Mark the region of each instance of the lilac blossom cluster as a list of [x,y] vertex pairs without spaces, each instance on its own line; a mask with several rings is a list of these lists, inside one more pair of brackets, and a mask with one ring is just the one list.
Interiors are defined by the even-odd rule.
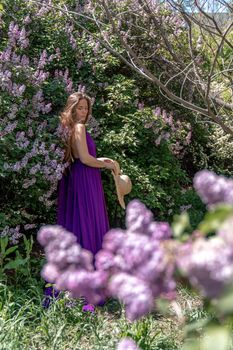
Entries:
[[74,92],[73,86],[73,82],[71,78],[69,76],[68,78],[69,72],[68,67],[64,72],[61,70],[56,69],[54,73],[55,78],[58,79],[62,80],[65,84],[65,88],[66,92],[70,93]]
[[104,237],[103,248],[96,256],[96,265],[98,270],[107,271],[112,277],[109,283],[109,289],[112,295],[116,296],[125,304],[127,317],[131,320],[135,320],[153,309],[154,305],[154,299],[162,295],[166,295],[170,297],[175,290],[176,285],[173,277],[174,269],[174,262],[172,258],[168,260],[167,251],[167,243],[171,237],[171,229],[168,223],[153,221],[153,216],[150,210],[147,209],[144,204],[137,200],[133,200],[128,204],[126,214],[126,231],[119,229],[110,230]]
[[232,217],[230,219],[226,220],[215,236],[208,238],[201,237],[201,235],[194,240],[180,246],[178,250],[177,261],[177,265],[179,269],[189,280],[192,285],[201,291],[203,295],[209,298],[218,298],[224,290],[226,286],[233,282],[233,250],[232,225],[233,221]]
[[8,41],[9,45],[14,47],[15,46],[18,44],[21,48],[27,48],[29,44],[29,40],[28,40],[26,31],[24,27],[20,30],[19,26],[13,22],[12,21],[9,25],[8,36],[9,37]]
[[116,350],[140,350],[139,346],[138,348],[135,342],[130,338],[127,337],[122,339],[121,340],[118,344]]
[[[173,297],[176,285],[173,277],[175,265],[171,254],[166,253],[175,247],[171,248],[171,229],[168,223],[153,221],[153,215],[139,200],[132,200],[127,208],[126,221],[126,231],[119,229],[112,229],[104,236],[103,247],[95,256],[95,271],[90,269],[90,265],[79,266],[81,252],[85,251],[75,241],[75,237],[60,227],[54,226],[46,226],[39,231],[38,240],[45,248],[46,257],[48,262],[44,268],[42,274],[45,279],[56,284],[57,289],[71,291],[72,296],[77,297],[83,294],[91,303],[97,303],[105,297],[111,295],[116,297],[125,304],[127,317],[131,320],[137,319],[154,309],[154,299],[161,296],[166,297]],[[72,256],[75,251],[76,257]]]
[[[28,168],[28,176],[33,176],[24,178],[23,187],[26,189],[34,185],[37,181],[36,174],[40,172],[40,180],[42,174],[42,178],[49,184],[49,190],[39,197],[39,201],[44,203],[47,207],[51,207],[54,203],[54,201],[48,200],[56,190],[58,181],[62,178],[62,175],[65,169],[69,166],[69,162],[63,163],[64,155],[64,150],[52,143],[46,150],[46,146],[44,142],[39,143],[37,139],[33,145],[32,149],[27,153],[24,156],[21,160],[13,164],[4,163],[4,169],[8,171],[19,172],[23,169],[27,167],[30,160],[39,155],[43,155],[44,159],[43,164],[40,162]],[[50,158],[52,153],[52,159]]]
[[23,149],[28,147],[26,146],[28,146],[30,142],[25,136],[25,132],[23,131],[19,132],[17,132],[16,135],[16,143],[17,147]]
[[6,49],[0,53],[0,76],[1,86],[2,90],[7,92],[16,97],[22,97],[26,89],[27,81],[26,84],[20,84],[13,82],[14,77],[8,67],[14,67],[14,75],[17,76],[23,72],[25,72],[29,83],[33,84],[35,86],[40,86],[49,76],[49,72],[44,72],[43,69],[45,65],[55,59],[60,57],[60,50],[58,47],[56,50],[56,54],[51,55],[48,57],[46,50],[43,51],[39,59],[40,60],[34,59],[34,63],[37,67],[35,71],[31,72],[29,68],[30,61],[28,57],[23,53],[22,57],[15,52],[19,48],[24,49],[28,47],[29,43],[29,39],[26,37],[31,33],[26,31],[24,26],[20,31],[18,24],[11,22],[9,26],[8,33],[8,40]]
[[6,136],[7,134],[12,133],[13,130],[17,127],[18,123],[18,121],[13,121],[15,122],[11,122],[1,131],[0,132],[0,138],[2,138]]
[[12,75],[12,73],[8,70],[4,68],[2,64],[0,64],[0,82],[1,88],[2,90],[7,92],[16,97],[21,97],[23,94],[26,88],[26,87],[23,83],[23,85],[15,83],[13,83],[11,79]]
[[41,112],[40,111],[44,114],[46,114],[50,112],[52,108],[52,103],[46,104],[43,97],[43,92],[40,88],[40,90],[38,90],[36,94],[32,97],[32,105],[35,111],[36,110],[37,112]]
[[233,205],[233,180],[221,175],[217,175],[213,172],[208,170],[201,170],[195,174],[193,182],[194,183],[194,187],[198,193],[204,203],[210,207],[217,204],[222,203],[227,203]]
[[76,49],[77,48],[77,44],[75,39],[73,35],[73,32],[74,28],[72,24],[66,24],[65,28],[64,29],[68,37],[70,43],[73,49]]
[[[151,128],[156,136],[155,143],[158,147],[162,140],[170,141],[172,153],[181,158],[185,153],[185,146],[190,145],[192,133],[190,124],[181,122],[179,119],[175,121],[172,113],[168,113],[163,109],[162,111],[160,107],[156,107],[153,111],[153,117],[143,126],[146,128]],[[144,104],[142,101],[138,106],[139,109],[144,109]],[[175,134],[175,139],[173,138]]]
[[92,253],[84,249],[77,243],[76,238],[73,234],[67,231],[62,226],[43,226],[38,233],[38,240],[41,245],[45,247],[45,251],[47,262],[42,271],[42,275],[48,282],[55,283],[56,289],[70,292],[70,296],[76,298],[85,296],[90,303],[99,303],[106,294],[105,288],[107,280],[107,273],[100,271],[95,271],[93,265],[93,257]]
[[25,231],[30,230],[36,227],[36,224],[26,224],[25,223],[24,228]]
[[20,238],[21,238],[23,234],[24,233],[20,232],[20,225],[18,225],[15,227],[9,227],[7,224],[7,227],[6,225],[1,233],[0,231],[0,237],[4,237],[7,236],[9,240],[10,244],[14,245],[18,244]]
[[94,139],[98,137],[99,136],[101,132],[98,121],[92,116],[91,117],[89,120],[88,126],[89,130],[91,133]]

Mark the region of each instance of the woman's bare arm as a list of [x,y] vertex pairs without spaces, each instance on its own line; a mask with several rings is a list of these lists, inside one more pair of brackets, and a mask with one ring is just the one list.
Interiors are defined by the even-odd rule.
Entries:
[[89,154],[89,153],[86,140],[86,132],[85,125],[80,123],[81,124],[76,124],[75,129],[75,144],[78,150],[79,157],[82,163],[83,163],[89,166],[97,168],[106,168],[107,166],[106,161],[105,163],[103,159],[100,159],[96,158]]

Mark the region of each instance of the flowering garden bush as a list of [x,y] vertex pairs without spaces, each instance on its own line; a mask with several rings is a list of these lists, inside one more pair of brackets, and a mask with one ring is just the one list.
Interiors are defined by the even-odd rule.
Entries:
[[[96,139],[99,154],[111,157],[119,162],[122,168],[131,178],[134,184],[131,198],[144,198],[147,206],[158,216],[162,218],[167,213],[179,213],[179,208],[183,205],[181,192],[191,184],[180,162],[184,159],[191,141],[192,129],[191,125],[179,119],[179,110],[172,117],[170,109],[162,109],[151,100],[150,89],[141,88],[136,76],[129,77],[121,62],[109,54],[105,48],[101,48],[95,40],[66,18],[62,12],[51,9],[42,3],[15,0],[10,2],[2,2],[1,10],[0,78],[1,118],[0,141],[1,148],[0,171],[1,204],[0,225],[1,236],[8,236],[11,243],[16,244],[23,233],[30,235],[34,229],[47,222],[54,223],[56,219],[56,196],[57,184],[67,164],[63,160],[62,136],[59,127],[59,114],[69,94],[75,91],[86,90],[93,98],[93,117],[88,127]],[[124,212],[117,208],[116,194],[114,195],[114,182],[110,175],[102,172],[111,225],[124,224]],[[204,212],[196,196],[197,212]],[[76,5],[76,1],[65,2],[72,10]],[[14,20],[10,16],[14,12]]]

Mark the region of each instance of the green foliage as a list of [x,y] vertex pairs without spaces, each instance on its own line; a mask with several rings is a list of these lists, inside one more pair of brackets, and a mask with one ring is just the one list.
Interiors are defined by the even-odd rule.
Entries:
[[[106,305],[101,308],[96,308],[96,313],[93,315],[89,313],[82,313],[82,307],[83,303],[80,299],[74,300],[70,299],[63,293],[61,297],[56,302],[52,303],[48,310],[43,309],[41,305],[43,292],[43,285],[41,280],[34,275],[30,279],[26,278],[19,280],[12,285],[8,285],[4,283],[0,283],[0,340],[1,348],[12,350],[24,348],[27,349],[35,349],[48,350],[52,349],[65,350],[78,348],[81,350],[91,349],[89,350],[115,350],[118,343],[125,335],[131,335],[142,349],[171,350],[179,349],[181,345],[181,341],[177,338],[177,333],[171,329],[165,329],[163,324],[169,325],[169,320],[165,323],[164,319],[159,319],[149,316],[137,322],[131,323],[125,319],[124,313],[121,313],[121,306],[113,299],[109,299]],[[72,307],[68,306],[72,301]]]
[[[21,276],[25,276],[30,277],[31,275],[31,255],[33,244],[33,240],[32,236],[28,240],[24,234],[23,239],[23,244],[19,249],[19,245],[9,246],[9,240],[8,236],[0,237],[0,280],[5,280],[7,277],[7,270],[10,270],[10,273]],[[21,250],[23,252],[23,256],[22,254]]]
[[207,212],[203,220],[199,224],[198,229],[205,234],[206,234],[217,231],[222,223],[229,217],[233,215],[233,207],[230,205],[224,204],[215,207],[214,210]]
[[[100,46],[96,52],[96,42],[73,23],[72,34],[77,48],[72,47],[67,33],[64,29],[69,22],[66,17],[56,12],[49,12],[44,16],[38,17],[34,16],[36,5],[31,5],[14,0],[13,2],[6,1],[4,6],[3,27],[3,40],[0,45],[1,50],[5,49],[8,27],[12,20],[10,13],[15,12],[14,21],[20,25],[27,14],[31,14],[32,22],[25,28],[32,29],[29,36],[30,46],[18,53],[28,55],[32,63],[46,49],[48,54],[53,54],[56,48],[61,48],[61,57],[48,63],[44,70],[50,74],[49,78],[45,80],[41,87],[46,101],[52,103],[52,111],[47,114],[40,114],[37,124],[33,124],[33,132],[37,130],[42,121],[47,121],[47,127],[35,136],[48,147],[53,143],[60,144],[54,132],[58,124],[58,116],[65,103],[68,94],[65,90],[65,83],[53,76],[56,69],[63,70],[67,69],[75,87],[80,83],[86,85],[88,93],[96,98],[92,113],[99,123],[101,134],[96,140],[98,156],[106,156],[115,159],[119,162],[123,172],[130,176],[133,184],[133,191],[125,198],[126,204],[133,198],[139,198],[152,210],[157,219],[170,219],[173,214],[179,214],[181,205],[190,204],[181,202],[189,197],[183,195],[183,189],[190,185],[189,174],[192,178],[195,171],[207,164],[204,160],[206,155],[204,130],[201,126],[192,122],[193,139],[191,145],[187,147],[185,159],[179,159],[171,151],[170,142],[162,141],[160,145],[155,145],[155,135],[151,129],[146,129],[144,125],[152,115],[152,109],[158,106],[174,113],[174,119],[190,122],[191,113],[165,100],[156,87],[150,85],[132,72],[104,48]],[[4,163],[9,161],[12,165],[23,158],[24,151],[15,147],[15,132],[28,129],[25,120],[30,110],[23,108],[17,116],[19,124],[14,133],[8,135],[0,141],[4,151],[0,159],[0,188],[3,193],[7,187],[6,195],[2,199],[3,210],[0,231],[7,225],[14,227],[20,224],[22,232],[25,224],[34,223],[39,227],[41,223],[54,223],[56,215],[56,206],[47,207],[38,200],[48,189],[48,184],[44,181],[39,173],[35,174],[36,184],[26,189],[22,187],[24,181],[31,167],[39,163],[43,163],[43,156],[38,156],[32,159],[26,168],[20,173],[13,173],[4,169]],[[103,171],[102,175],[110,220],[112,226],[123,226],[125,213],[118,204],[113,180],[110,172]],[[1,92],[1,114],[9,113],[14,99],[5,92]],[[30,98],[37,91],[24,76],[20,75],[22,83],[27,83],[25,97]],[[190,217],[191,224],[195,223],[203,211],[200,206]],[[109,31],[110,39],[116,47],[121,51],[118,41]],[[76,6],[76,1],[70,1],[65,4],[72,9]],[[95,30],[91,22],[84,23],[91,31]],[[144,102],[145,106],[142,110],[138,110],[138,102]],[[200,146],[203,149],[201,159],[195,160],[199,155]],[[194,196],[190,196],[190,200],[198,204]],[[52,195],[51,200],[56,200],[56,192]],[[173,141],[181,135],[173,134]],[[60,0],[53,3],[64,4]],[[157,132],[162,127],[158,123]],[[26,67],[32,70],[37,67]]]

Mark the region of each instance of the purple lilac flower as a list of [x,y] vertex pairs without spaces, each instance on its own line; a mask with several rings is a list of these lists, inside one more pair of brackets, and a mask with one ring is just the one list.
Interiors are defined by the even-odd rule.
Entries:
[[126,214],[126,228],[131,232],[146,233],[148,225],[152,222],[153,215],[151,211],[147,209],[145,205],[139,201],[137,200],[133,200],[128,204]]
[[128,319],[132,321],[137,319],[146,314],[152,310],[154,305],[154,298],[151,290],[145,281],[138,278],[129,274],[123,273],[119,273],[112,276],[109,283],[109,290],[112,296],[116,296],[119,300],[123,302],[126,308],[126,315]]
[[6,135],[10,133],[17,127],[18,123],[18,121],[14,121],[14,122],[8,124],[3,131],[0,132],[0,137],[4,137]]
[[166,222],[151,222],[148,227],[148,231],[153,238],[157,240],[161,240],[170,239],[172,236],[172,231],[170,225]]
[[21,48],[27,48],[29,44],[29,39],[27,37],[27,33],[24,27],[23,27],[20,33],[19,39],[19,43]]
[[144,102],[142,102],[138,103],[138,106],[137,106],[139,110],[143,110],[144,108]]
[[5,50],[0,53],[0,61],[4,62],[8,62],[10,59],[12,51],[12,47],[8,46]]
[[35,16],[42,17],[46,15],[50,10],[50,8],[45,6],[44,5],[43,3],[41,7],[35,15]]
[[100,129],[99,124],[96,119],[92,116],[91,117],[89,120],[88,126],[89,126],[91,134],[92,134],[93,138],[97,138],[100,134],[101,133]]
[[15,104],[14,103],[11,107],[11,112],[7,115],[10,120],[15,119],[16,115],[16,114],[18,111],[18,106]]
[[123,338],[118,344],[116,350],[140,350],[140,349],[133,340],[127,337],[128,338]]
[[14,83],[13,84],[11,89],[11,93],[13,96],[20,97],[22,96],[26,88],[26,86],[24,85],[22,85]]
[[181,213],[186,211],[191,208],[192,208],[192,205],[190,204],[188,205],[183,205],[180,207],[180,211]]
[[7,236],[9,240],[9,242],[13,245],[14,245],[18,244],[19,240],[23,234],[20,231],[20,225],[18,225],[14,228],[12,227],[11,229],[7,224],[7,227],[6,225],[1,233],[0,232],[0,237],[4,237]]
[[[174,271],[174,258],[168,256],[165,242],[171,237],[171,231],[170,226],[166,223],[157,223],[152,221],[152,214],[142,203],[137,200],[132,200],[127,207],[126,220],[126,232],[119,229],[110,230],[104,237],[103,245],[103,249],[96,254],[96,265],[98,270],[107,271],[112,276],[111,281],[117,276],[131,276],[137,280],[138,286],[142,285],[142,289],[150,292],[154,299],[162,294],[170,293],[175,290]],[[111,288],[111,292],[115,289],[115,294],[125,303],[127,299],[126,308],[127,316],[135,319],[141,316],[144,310],[150,310],[152,306],[151,302],[151,298],[147,298],[144,305],[140,309],[138,306],[138,314],[133,313],[134,307],[133,300],[136,298],[127,298],[127,281],[131,280],[122,277],[122,281],[116,284]]]
[[44,49],[40,56],[38,64],[38,68],[41,69],[43,69],[46,64],[48,54],[47,53],[46,49]]
[[28,24],[32,22],[32,21],[29,15],[28,15],[24,18],[23,22],[24,24]]
[[184,144],[186,145],[190,144],[192,135],[192,133],[193,132],[189,131],[185,139]]
[[88,312],[94,313],[95,308],[94,307],[92,304],[87,304],[82,307],[82,311],[87,312],[85,311],[90,311]]
[[148,129],[152,127],[154,123],[154,121],[149,121],[151,122],[148,122],[144,124],[144,128],[148,128]]
[[28,230],[32,229],[36,227],[36,224],[27,224],[25,225],[24,226],[24,230]]
[[195,174],[193,184],[194,182],[194,187],[200,196],[204,203],[210,206],[215,205],[220,203],[224,203],[233,204],[233,180],[220,175],[220,177],[213,172],[206,170],[202,170]]
[[32,186],[36,183],[36,178],[34,177],[30,179],[25,179],[23,184],[22,187],[26,189]]
[[1,87],[3,90],[8,91],[10,92],[12,87],[12,83],[11,79],[12,73],[10,71],[6,70],[5,71],[1,71],[0,73],[0,77]]
[[17,132],[16,137],[16,143],[17,147],[25,149],[23,148],[25,148],[29,145],[30,141],[25,137],[25,132],[23,131],[21,132]]
[[68,67],[64,72],[60,70],[55,70],[54,74],[57,79],[60,79],[65,83],[66,87],[65,85],[65,90],[68,92],[72,92],[73,90],[73,82],[71,78],[69,77],[68,76],[69,72]]
[[96,55],[98,52],[100,47],[100,43],[98,40],[93,49],[94,54]]
[[[49,72],[45,72],[41,69],[38,68],[33,74],[31,77],[31,81],[34,85],[39,86],[50,76],[50,73]],[[37,102],[42,101],[43,101],[42,98],[37,100],[39,101]],[[41,64],[42,66],[42,63]]]
[[162,137],[160,134],[157,139],[155,141],[156,146],[160,145]]
[[222,293],[226,285],[232,282],[233,278],[233,250],[231,245],[221,237],[223,233],[220,235],[207,239],[202,237],[198,238],[193,242],[189,242],[184,244],[179,248],[177,256],[177,263],[179,268],[189,279],[192,285],[200,289],[203,294],[204,295],[210,298],[216,298]]
[[19,39],[20,35],[20,33],[19,28],[17,24],[14,24],[14,22],[11,22],[9,25],[8,34],[9,40],[9,44],[13,46],[17,45],[16,44],[16,41]]
[[24,66],[29,66],[29,62],[30,62],[28,57],[24,54],[21,59],[21,65]]
[[71,297],[76,297],[85,296],[90,303],[97,303],[106,297],[106,293],[105,286],[109,275],[103,271],[94,271],[93,262],[93,256],[91,252],[81,248],[77,241],[76,237],[71,233],[67,231],[61,226],[46,226],[41,228],[38,234],[38,240],[41,245],[45,247],[45,251],[47,262],[42,271],[42,276],[48,281],[55,284],[58,290],[69,290]]

